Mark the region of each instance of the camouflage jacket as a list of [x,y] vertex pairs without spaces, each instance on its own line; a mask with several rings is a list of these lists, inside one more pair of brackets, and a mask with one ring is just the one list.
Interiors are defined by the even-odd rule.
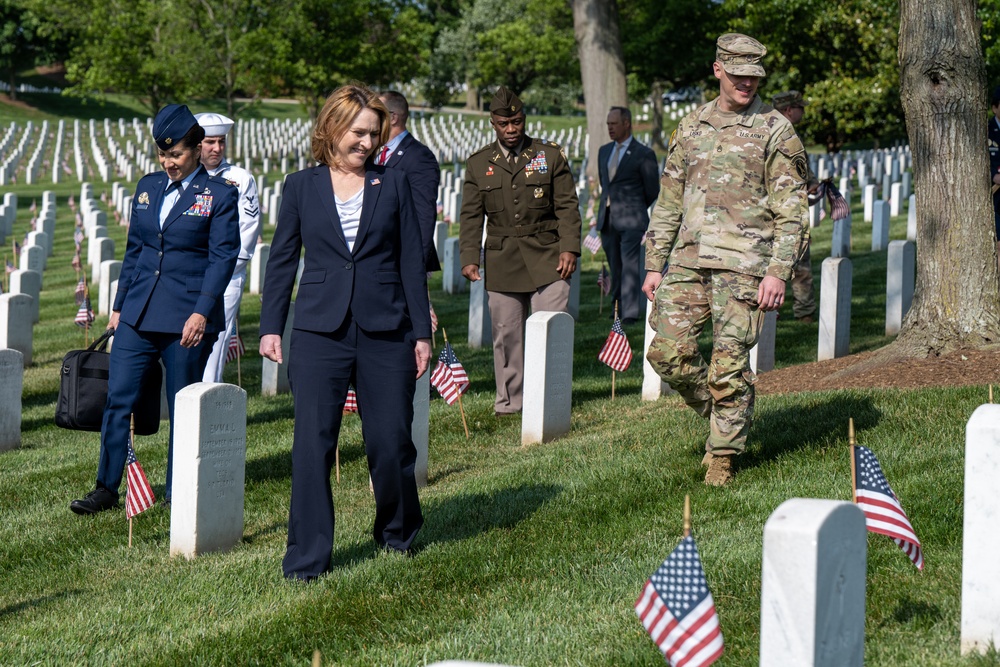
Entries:
[[804,148],[788,119],[757,98],[740,114],[719,111],[714,100],[682,119],[670,142],[668,159],[661,180],[661,190],[649,224],[646,245],[646,270],[662,271],[668,262],[689,268],[730,270],[760,277],[771,275],[787,282],[808,236],[806,190],[808,167]]

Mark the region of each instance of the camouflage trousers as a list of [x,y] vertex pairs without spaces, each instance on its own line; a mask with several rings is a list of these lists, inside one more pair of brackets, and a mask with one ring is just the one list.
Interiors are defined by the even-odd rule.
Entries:
[[815,315],[816,308],[811,267],[811,259],[808,240],[801,255],[794,268],[791,280],[791,288],[793,299],[793,316],[797,319]]
[[[654,370],[699,414],[710,419],[710,434],[706,444],[707,451],[720,455],[738,453],[744,451],[753,413],[755,376],[749,366],[749,351],[756,344],[763,320],[756,301],[760,278],[730,271],[690,269],[671,265],[655,293],[655,307],[650,317],[650,324],[656,333],[647,352],[647,358]],[[706,362],[699,350],[698,338],[710,316],[713,323],[713,344],[710,364]]]

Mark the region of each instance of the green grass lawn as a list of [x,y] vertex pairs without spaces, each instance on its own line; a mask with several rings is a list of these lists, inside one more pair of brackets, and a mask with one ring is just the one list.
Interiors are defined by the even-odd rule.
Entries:
[[[134,519],[134,545],[127,548],[128,525],[123,509],[85,518],[70,513],[68,503],[93,487],[100,436],[55,428],[53,418],[62,355],[84,344],[84,332],[73,324],[72,216],[66,201],[77,185],[16,187],[20,200],[14,239],[27,230],[31,199],[52,188],[59,198],[55,252],[45,273],[40,322],[34,329],[34,366],[24,372],[22,447],[0,454],[0,665],[132,664],[141,665],[306,665],[318,648],[326,665],[420,665],[451,658],[520,665],[663,665],[663,659],[631,608],[644,582],[681,538],[683,497],[691,495],[694,531],[727,643],[720,665],[758,665],[761,551],[763,524],[778,505],[792,497],[851,499],[846,422],[854,417],[859,443],[874,449],[923,542],[926,566],[921,574],[886,536],[869,536],[866,618],[867,665],[997,665],[997,657],[959,657],[964,423],[986,398],[987,388],[845,391],[759,397],[749,450],[729,488],[706,488],[699,463],[708,426],[674,396],[643,403],[639,357],[617,380],[616,400],[610,401],[611,374],[595,357],[609,330],[608,303],[600,311],[596,277],[601,258],[584,257],[582,302],[575,339],[572,433],[556,442],[521,447],[518,421],[494,418],[491,351],[465,346],[467,296],[443,295],[439,277],[430,284],[435,308],[473,382],[464,402],[472,436],[466,440],[457,406],[431,402],[430,484],[420,492],[426,521],[411,559],[377,553],[370,534],[374,512],[357,416],[346,417],[341,439],[342,481],[333,488],[337,514],[333,572],[312,585],[288,583],[281,575],[290,484],[291,397],[260,397],[261,363],[256,353],[259,298],[246,295],[240,323],[248,351],[240,366],[248,396],[245,530],[243,542],[232,551],[187,561],[168,557],[170,510],[158,506]],[[869,254],[870,232],[855,205],[851,352],[874,349],[887,342],[884,332],[885,253]],[[778,324],[777,363],[782,367],[816,359],[817,326],[795,322],[788,303]],[[167,444],[166,424],[157,435],[137,439],[137,452],[158,495],[162,495]],[[830,248],[831,226],[828,220],[813,232],[814,276]],[[124,250],[124,227],[111,226],[119,258]],[[905,217],[893,220],[891,238],[905,238]],[[628,330],[635,351],[641,346],[641,327]],[[231,363],[225,379],[237,382],[236,363]]]

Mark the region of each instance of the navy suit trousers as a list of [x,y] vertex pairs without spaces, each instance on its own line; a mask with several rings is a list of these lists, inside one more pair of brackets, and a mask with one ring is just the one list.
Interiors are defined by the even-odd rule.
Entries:
[[287,578],[308,578],[330,570],[335,519],[330,476],[336,451],[348,384],[355,384],[364,442],[376,503],[373,536],[377,545],[399,551],[407,551],[423,522],[414,472],[417,454],[411,435],[416,368],[413,340],[404,331],[366,332],[360,329],[349,314],[345,323],[333,333],[292,330],[287,371],[294,401],[295,420],[292,453],[292,486],[287,548],[282,567]]
[[620,319],[631,319],[638,320],[645,314],[644,307],[640,308],[641,286],[646,273],[640,265],[641,241],[645,233],[645,229],[623,230],[616,230],[614,220],[608,210],[606,221],[601,231],[602,245],[608,260],[613,300],[618,302]]
[[145,371],[162,358],[165,369],[166,391],[170,417],[170,428],[165,497],[168,501],[171,496],[174,408],[174,399],[177,391],[195,382],[200,382],[212,345],[204,341],[191,349],[180,346],[181,334],[141,332],[120,321],[114,337],[109,363],[109,386],[101,433],[101,446],[97,480],[98,485],[117,493],[123,476],[126,459],[131,415],[138,401]]

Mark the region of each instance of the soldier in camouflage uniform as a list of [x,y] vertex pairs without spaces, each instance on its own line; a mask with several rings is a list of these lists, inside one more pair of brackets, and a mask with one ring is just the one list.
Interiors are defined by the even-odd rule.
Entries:
[[[519,97],[501,85],[490,103],[491,123],[498,139],[468,157],[460,219],[460,258],[463,276],[474,282],[481,279],[480,265],[483,261],[492,327],[496,389],[494,412],[498,417],[520,413],[522,407],[525,322],[532,311],[568,311],[570,282],[581,248],[581,221],[574,179],[560,146],[525,135],[525,114]],[[484,221],[487,235],[483,239]]]
[[[813,323],[816,310],[811,265],[810,245],[807,241],[804,245],[802,254],[795,266],[791,280],[791,289],[793,300],[793,316],[798,320],[805,323]],[[804,116],[804,109],[807,103],[799,91],[793,90],[779,93],[772,97],[772,106],[789,120],[794,127]],[[811,171],[806,185],[810,193],[814,193],[818,189],[819,183]]]
[[[647,236],[644,293],[656,304],[649,322],[656,332],[646,357],[654,368],[699,415],[712,420],[705,461],[709,467],[705,483],[722,486],[733,477],[732,458],[744,450],[753,412],[755,376],[749,366],[749,351],[757,343],[763,311],[776,310],[784,302],[785,286],[807,235],[805,181],[808,175],[805,151],[789,121],[756,96],[759,80],[765,73],[760,61],[767,51],[762,44],[744,35],[730,33],[719,37],[713,70],[720,83],[720,96],[682,119],[669,144],[669,154]],[[713,321],[713,349],[710,365],[700,354],[696,340],[710,317]]]

